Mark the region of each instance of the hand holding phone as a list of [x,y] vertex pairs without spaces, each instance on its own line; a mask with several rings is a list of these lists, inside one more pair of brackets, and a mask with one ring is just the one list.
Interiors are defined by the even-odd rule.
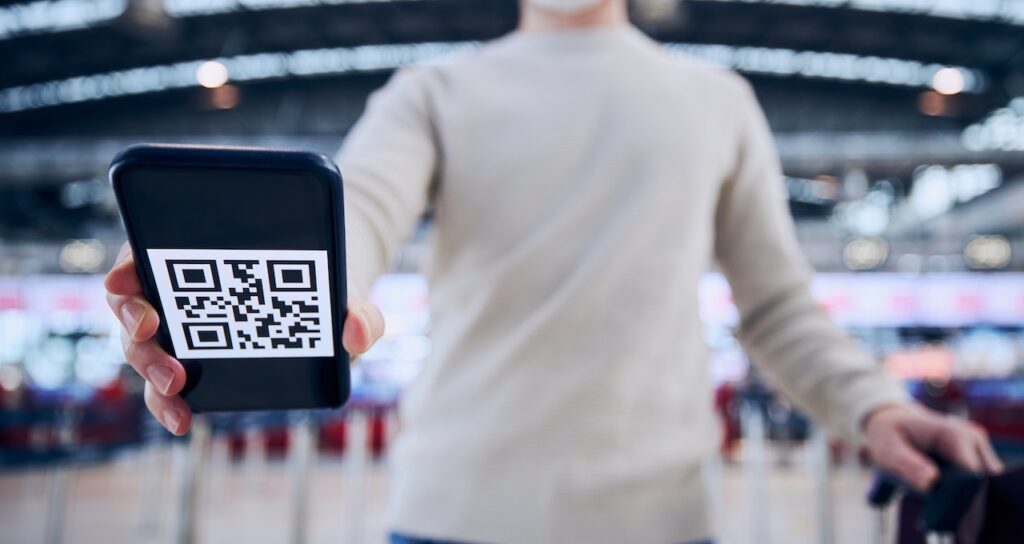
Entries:
[[111,177],[129,240],[107,278],[108,302],[123,326],[125,358],[146,380],[146,406],[173,433],[182,434],[190,427],[192,411],[310,408],[340,406],[349,395],[348,357],[363,353],[384,333],[381,312],[365,302],[355,301],[346,308],[344,237],[341,180],[336,167],[325,157],[312,153],[255,149],[167,146],[136,146],[121,153],[112,164]]

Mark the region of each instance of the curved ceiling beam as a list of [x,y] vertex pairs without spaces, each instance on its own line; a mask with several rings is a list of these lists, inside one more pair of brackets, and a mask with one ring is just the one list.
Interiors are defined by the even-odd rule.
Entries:
[[[941,70],[953,70],[961,74],[964,83],[963,92],[981,92],[985,87],[985,75],[978,70],[900,59],[771,48],[702,44],[666,43],[666,47],[681,54],[687,54],[746,73],[784,77],[795,77],[929,89],[935,74]],[[410,44],[374,45],[231,56],[215,59],[225,65],[230,81],[242,82],[389,70],[415,63],[428,62],[476,48],[479,42],[465,41]],[[76,103],[198,86],[196,71],[206,59],[115,71],[0,89],[0,113],[10,113]]]
[[900,13],[953,19],[997,22],[1024,26],[1024,3],[1013,1],[1003,1],[953,0],[949,1],[911,0],[706,0],[730,3],[765,4],[781,4],[804,7],[828,8]]

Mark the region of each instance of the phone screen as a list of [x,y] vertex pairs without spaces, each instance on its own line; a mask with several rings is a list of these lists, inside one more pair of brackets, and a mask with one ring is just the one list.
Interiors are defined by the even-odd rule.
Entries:
[[339,202],[333,202],[329,185],[313,173],[285,170],[172,168],[135,166],[121,173],[120,194],[127,227],[131,230],[147,296],[161,312],[161,344],[185,365],[189,378],[183,395],[196,410],[211,410],[334,405],[348,391],[339,391],[337,355],[342,354],[337,298],[339,290],[335,272],[339,248],[334,220]]

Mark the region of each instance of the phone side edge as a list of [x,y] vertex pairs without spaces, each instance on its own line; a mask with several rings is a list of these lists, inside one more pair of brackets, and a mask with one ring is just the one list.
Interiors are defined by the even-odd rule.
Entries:
[[332,220],[334,224],[335,268],[337,272],[334,284],[336,291],[335,297],[337,313],[340,318],[336,340],[338,368],[338,401],[336,407],[344,406],[351,397],[351,380],[350,355],[345,349],[342,339],[345,320],[348,314],[347,253],[345,222],[343,177],[336,163],[324,155],[310,153],[308,159],[313,167],[322,174],[327,183],[331,200]]
[[[143,290],[143,295],[148,303],[156,310],[161,317],[155,336],[156,341],[164,351],[173,357],[177,358],[167,326],[161,301],[155,285],[151,280],[152,272],[148,256],[140,245],[133,226],[133,220],[124,200],[123,190],[123,175],[133,166],[145,162],[146,157],[142,156],[151,146],[144,144],[135,144],[116,154],[108,170],[108,177],[111,185],[126,238],[132,253],[136,272]],[[187,401],[188,393],[195,385],[196,376],[186,372],[186,382],[180,394]],[[190,402],[190,406],[196,413],[200,412]]]

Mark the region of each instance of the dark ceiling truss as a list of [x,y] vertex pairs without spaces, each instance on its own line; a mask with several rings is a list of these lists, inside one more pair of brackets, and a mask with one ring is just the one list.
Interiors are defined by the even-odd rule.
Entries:
[[[386,80],[389,70],[286,79],[272,79],[235,83],[241,89],[242,99],[238,107],[227,111],[210,111],[206,104],[212,91],[193,85],[171,90],[1,114],[0,134],[25,136],[68,135],[140,135],[140,130],[147,134],[343,134],[357,117],[368,94]],[[921,89],[829,80],[776,77],[748,74],[776,132],[853,132],[876,131],[905,132],[958,132],[1002,103],[990,101],[985,95],[960,95],[947,100],[955,115],[938,117],[924,115],[916,108]],[[281,112],[299,112],[282,117]]]
[[[24,35],[0,41],[0,61],[6,67],[0,75],[0,88],[120,69],[239,54],[372,44],[488,40],[513,29],[517,10],[513,0],[418,0],[331,5],[233,12],[176,19],[170,33],[141,32],[123,20],[95,27],[48,34]],[[975,67],[991,75],[997,82],[1024,65],[1024,33],[1019,26],[1003,23],[975,21],[897,13],[774,4],[689,0],[677,21],[648,25],[648,30],[661,40],[694,43],[712,43],[871,55]]]
[[[644,29],[661,41],[855,54],[970,67],[982,71],[991,84],[983,94],[948,98],[956,114],[936,118],[918,112],[919,88],[749,73],[775,132],[787,174],[808,179],[823,174],[839,177],[850,168],[861,168],[870,179],[890,179],[907,189],[919,164],[1000,163],[1007,181],[1024,176],[1024,159],[1020,153],[967,151],[960,144],[960,130],[1015,95],[1024,95],[1024,28],[1010,24],[885,12],[761,3],[689,0],[675,22],[645,25]],[[61,187],[69,182],[90,183],[101,180],[109,157],[126,144],[150,140],[295,146],[332,152],[361,111],[366,95],[385,81],[388,70],[373,72],[237,82],[242,98],[236,108],[215,112],[203,104],[210,91],[196,86],[0,115],[0,212],[0,218],[22,209],[52,208],[51,219],[26,219],[26,236],[68,237],[90,224],[100,232],[118,232],[112,209],[67,212],[59,201]],[[123,20],[83,29],[0,39],[0,88],[200,59],[362,45],[484,41],[512,30],[516,15],[515,0],[418,0],[243,11],[180,18],[168,33],[142,31]],[[827,206],[796,203],[798,216],[827,215]]]

